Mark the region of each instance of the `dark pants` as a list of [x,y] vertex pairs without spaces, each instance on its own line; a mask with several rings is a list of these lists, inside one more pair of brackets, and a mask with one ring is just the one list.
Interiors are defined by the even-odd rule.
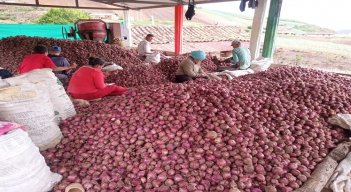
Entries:
[[59,79],[63,86],[67,86],[69,81],[69,76],[65,74],[55,74],[55,76]]
[[188,81],[190,81],[196,79],[186,75],[176,75],[175,78],[175,82],[178,83],[182,83]]
[[0,77],[3,79],[9,78],[13,76],[8,70],[4,69],[0,69]]

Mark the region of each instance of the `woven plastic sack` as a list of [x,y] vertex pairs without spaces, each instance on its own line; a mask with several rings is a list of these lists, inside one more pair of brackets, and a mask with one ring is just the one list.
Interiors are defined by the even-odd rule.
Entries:
[[264,71],[268,70],[268,69],[271,65],[273,62],[273,60],[268,58],[262,58],[264,59],[255,60],[251,62],[251,66],[250,67],[255,73]]
[[36,146],[43,150],[56,146],[60,141],[62,137],[62,133],[57,125],[54,114],[53,106],[48,95],[46,91],[37,88],[37,86],[33,84],[23,84],[19,86],[11,86],[6,88],[0,89],[0,117],[3,121],[14,122],[19,124],[24,125],[28,128],[28,132],[30,137]]
[[34,70],[29,72],[22,75],[11,78],[5,80],[12,86],[30,82],[31,83],[44,83],[46,87],[44,88],[48,93],[53,104],[57,121],[63,120],[76,115],[76,112],[73,104],[57,77],[53,74],[51,69],[40,69]]
[[18,128],[23,128],[21,129],[26,130],[24,126],[16,123],[8,122],[0,121],[0,136],[6,133]]
[[0,77],[0,88],[3,88],[9,86],[9,84],[4,80]]
[[118,70],[123,70],[123,67],[120,66],[114,63],[111,64],[106,66],[102,68],[103,71],[107,71],[110,72]]
[[38,148],[34,145],[26,132],[21,129],[16,129],[4,135],[0,135],[0,192],[43,192],[50,191],[56,183],[57,183],[62,179],[61,175],[51,172],[49,167],[46,165],[44,157],[39,152]]
[[334,125],[336,125],[344,129],[351,130],[351,114],[337,114],[332,117],[328,119],[328,122]]
[[145,62],[149,63],[153,63],[157,64],[160,63],[161,59],[161,57],[160,53],[153,53],[151,54],[147,54],[146,57]]

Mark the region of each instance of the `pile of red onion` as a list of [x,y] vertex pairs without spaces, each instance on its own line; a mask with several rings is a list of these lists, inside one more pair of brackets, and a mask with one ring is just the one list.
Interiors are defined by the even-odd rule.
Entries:
[[[144,85],[156,84],[174,81],[176,71],[179,65],[187,56],[183,55],[168,59],[162,59],[160,63],[156,65],[152,64],[147,68],[138,57],[135,49],[131,49],[129,50],[120,48],[115,45],[111,45],[92,41],[82,41],[64,40],[35,37],[15,36],[17,37],[11,37],[0,40],[0,63],[2,63],[2,67],[9,70],[14,73],[16,72],[17,68],[25,56],[31,53],[34,46],[39,45],[44,45],[48,47],[55,45],[61,46],[62,50],[62,55],[68,58],[71,63],[77,62],[78,66],[86,65],[90,56],[100,57],[107,61],[115,63],[122,66],[125,69],[122,71],[118,71],[112,74],[107,78],[107,82],[112,83],[116,83],[117,85],[129,87]],[[218,63],[216,64],[212,61],[210,55],[202,63],[203,70],[210,72],[215,70],[218,66],[225,65],[224,63]]]
[[207,191],[229,191],[235,188],[248,192],[273,191],[288,192],[298,188],[307,180],[317,164],[339,143],[347,139],[348,135],[341,129],[327,124],[327,118],[337,113],[351,113],[351,80],[335,75],[299,68],[278,68],[257,74],[244,76],[231,81],[212,81],[198,80],[183,84],[164,83],[132,88],[123,96],[105,98],[84,109],[79,109],[80,113],[76,116],[63,122],[61,126],[64,138],[56,148],[43,152],[47,162],[53,171],[63,175],[63,180],[55,187],[54,191],[63,191],[67,185],[74,182],[81,183],[87,192],[138,191],[148,192],[159,191],[192,191],[196,192]]
[[[133,87],[145,85],[159,84],[161,83],[174,82],[177,69],[183,60],[186,59],[186,55],[182,55],[174,58],[166,59],[162,59],[160,63],[156,64],[146,64],[130,66],[125,67],[124,70],[114,72],[106,78],[106,82],[110,83],[114,83],[117,85],[128,87]],[[227,64],[223,62],[216,64],[212,61],[209,55],[205,60],[203,60],[201,64],[204,71],[209,72],[215,71],[219,66],[223,66]]]
[[34,46],[39,45],[43,45],[49,47],[55,45],[59,45],[62,49],[62,55],[68,58],[69,62],[73,63],[75,62],[79,66],[88,64],[88,58],[91,56],[99,57],[105,59],[106,61],[113,62],[124,67],[138,65],[142,63],[140,59],[137,56],[136,50],[130,50],[119,48],[118,46],[92,41],[86,40],[82,41],[67,40],[54,39],[35,37],[16,36],[14,37],[5,38],[0,40],[0,62],[3,68],[9,69],[12,72],[16,72],[17,68],[25,56],[31,53]]
[[161,72],[157,66],[151,65],[150,66],[144,65],[137,65],[135,66],[131,66],[119,71],[113,72],[112,74],[108,75],[105,81],[109,83],[114,83],[117,85],[127,87],[134,87],[136,86],[147,85],[164,83],[168,82],[168,80],[166,76]]

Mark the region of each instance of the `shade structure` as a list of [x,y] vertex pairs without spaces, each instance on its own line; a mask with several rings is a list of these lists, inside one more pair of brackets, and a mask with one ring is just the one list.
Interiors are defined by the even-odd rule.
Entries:
[[[5,0],[0,2],[0,4],[9,5],[27,6],[50,7],[74,8],[83,9],[90,9],[113,10],[134,10],[149,9],[165,7],[173,7],[177,5],[186,5],[190,2],[187,0],[69,0],[63,1],[41,0]],[[233,0],[196,0],[195,3],[200,4],[225,2],[235,1]]]

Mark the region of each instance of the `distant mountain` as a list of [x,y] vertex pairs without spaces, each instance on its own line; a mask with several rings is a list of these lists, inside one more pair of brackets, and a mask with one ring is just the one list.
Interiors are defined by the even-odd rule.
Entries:
[[344,29],[342,30],[338,30],[337,33],[340,34],[347,34],[351,35],[351,29]]

